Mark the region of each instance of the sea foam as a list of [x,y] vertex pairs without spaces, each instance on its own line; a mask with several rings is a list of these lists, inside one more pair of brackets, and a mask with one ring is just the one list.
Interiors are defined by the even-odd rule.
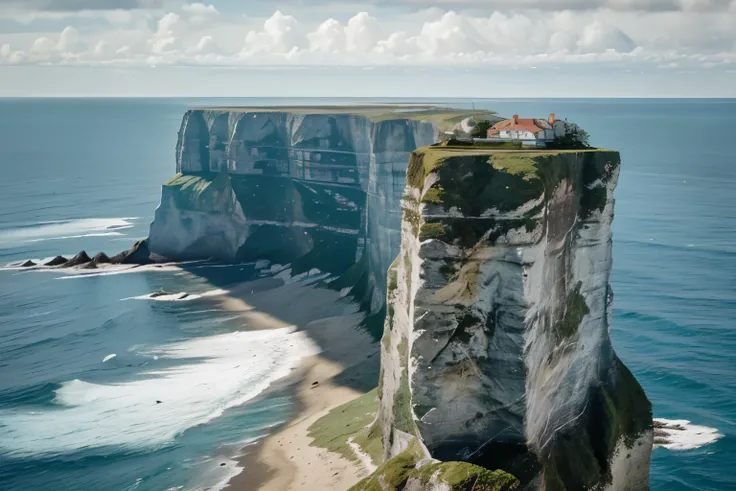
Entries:
[[145,300],[169,302],[173,302],[190,301],[208,297],[213,297],[225,295],[229,293],[229,290],[219,289],[209,291],[197,294],[184,292],[160,294],[154,293],[139,296],[124,298],[123,301],[128,300]]
[[698,448],[715,442],[724,436],[716,428],[694,425],[688,420],[671,420],[658,418],[654,420],[655,428],[655,437],[654,439],[655,447],[661,447],[676,451],[689,450]]
[[116,445],[125,449],[151,448],[165,445],[189,428],[203,424],[223,414],[226,409],[242,404],[255,397],[276,380],[287,376],[302,357],[317,353],[318,349],[305,334],[289,328],[275,330],[245,331],[188,340],[138,352],[153,359],[152,366],[166,360],[180,360],[182,365],[142,373],[133,381],[106,385],[77,380],[66,381],[56,392],[55,406],[40,411],[14,410],[0,412],[0,449],[14,456],[50,455]]
[[41,222],[25,226],[20,226],[0,231],[0,243],[13,245],[48,240],[57,240],[86,237],[123,235],[118,231],[132,228],[137,217],[126,217],[124,218],[91,218]]

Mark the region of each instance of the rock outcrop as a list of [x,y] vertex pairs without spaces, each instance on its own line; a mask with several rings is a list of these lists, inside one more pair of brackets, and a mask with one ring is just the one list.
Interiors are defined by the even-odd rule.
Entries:
[[610,284],[612,242],[611,225],[620,160],[617,152],[598,150],[562,151],[520,151],[485,148],[434,146],[414,151],[409,166],[403,208],[401,251],[388,273],[387,315],[382,347],[379,417],[386,459],[396,458],[413,445],[420,444],[426,456],[443,461],[464,461],[507,472],[519,478],[523,489],[576,491],[585,489],[647,490],[652,436],[651,405],[634,377],[616,356],[609,337],[613,295]]
[[364,270],[351,275],[361,282],[359,300],[373,312],[379,312],[385,303],[386,269],[398,252],[400,241],[400,198],[404,188],[406,168],[410,153],[418,147],[434,143],[441,133],[465,117],[462,111],[433,108],[403,108],[380,106],[306,108],[265,108],[189,111],[184,115],[176,151],[176,176],[163,186],[161,202],[150,229],[149,246],[152,254],[174,260],[215,258],[224,261],[268,260],[280,264],[290,264],[296,273],[314,268],[337,275],[345,273],[353,264],[361,264]]

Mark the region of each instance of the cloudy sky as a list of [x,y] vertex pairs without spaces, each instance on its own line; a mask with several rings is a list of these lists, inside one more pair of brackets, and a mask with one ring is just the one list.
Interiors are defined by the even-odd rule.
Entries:
[[110,96],[242,96],[553,97],[736,97],[736,0],[376,0],[345,2],[330,0],[211,0],[204,3],[169,0],[0,0],[0,96],[58,96],[73,95]]

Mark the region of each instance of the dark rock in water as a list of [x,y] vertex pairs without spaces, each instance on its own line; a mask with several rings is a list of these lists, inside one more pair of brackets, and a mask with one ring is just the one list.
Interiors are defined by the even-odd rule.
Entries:
[[110,258],[104,253],[100,251],[92,260],[92,261],[85,266],[85,269],[96,269],[99,264],[107,264],[111,263]]
[[37,266],[35,265],[37,264],[30,260],[28,260],[22,264],[21,267],[28,267]]
[[136,242],[133,247],[110,258],[110,262],[114,264],[139,264],[137,265],[150,264],[153,262],[150,257],[150,253],[147,239]]
[[226,463],[221,463],[220,466],[226,466]]
[[60,266],[65,264],[69,261],[68,260],[62,256],[56,256],[55,258],[45,264],[45,266]]
[[99,252],[93,259],[94,264],[106,264],[111,263],[111,259],[103,252]]
[[189,295],[188,293],[184,293],[177,298],[180,300],[181,300],[185,299],[190,296]]
[[67,262],[65,266],[70,267],[79,266],[85,264],[90,263],[92,260],[85,251],[82,251],[69,261]]
[[160,400],[158,400],[157,399],[156,404],[162,404],[162,401]]

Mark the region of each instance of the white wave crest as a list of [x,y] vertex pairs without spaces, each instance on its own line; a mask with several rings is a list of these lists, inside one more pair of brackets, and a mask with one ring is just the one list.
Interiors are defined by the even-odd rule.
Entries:
[[222,296],[231,293],[227,290],[218,289],[197,294],[191,294],[186,292],[159,294],[161,293],[154,293],[133,297],[124,298],[123,301],[130,300],[146,300],[170,302],[190,301],[208,297]]
[[316,354],[317,348],[306,335],[291,328],[231,333],[189,340],[140,352],[145,355],[158,356],[160,360],[183,360],[183,365],[144,373],[135,381],[105,385],[76,380],[66,382],[56,391],[55,408],[40,411],[6,410],[0,412],[0,450],[16,456],[24,456],[56,454],[112,445],[127,448],[144,448],[164,445],[189,428],[205,423],[221,415],[226,409],[242,404],[258,395],[274,381],[288,375],[302,357]]
[[654,441],[655,447],[661,447],[676,451],[689,450],[698,448],[713,443],[724,436],[718,429],[703,426],[693,425],[689,420],[671,420],[658,418],[653,421],[655,426],[654,433]]
[[[77,235],[67,236],[54,237],[35,239],[31,239],[24,242],[32,243],[45,241],[50,240],[61,240],[81,238],[92,237],[122,236],[126,235],[118,232],[99,232],[97,233],[93,233]],[[132,228],[130,227],[124,227],[127,228]]]
[[0,231],[0,244],[11,245],[48,240],[57,240],[95,236],[122,235],[119,231],[133,227],[137,217],[127,217],[125,218],[90,218],[65,220],[36,223],[32,226],[18,227]]

